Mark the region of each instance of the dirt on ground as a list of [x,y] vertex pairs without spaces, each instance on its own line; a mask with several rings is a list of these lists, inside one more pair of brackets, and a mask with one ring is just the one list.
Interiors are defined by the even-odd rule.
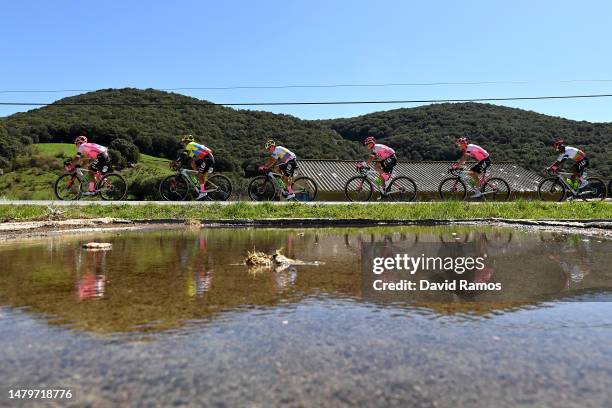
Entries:
[[[176,228],[255,227],[266,227],[268,223],[260,223],[256,220],[217,220],[213,221],[201,220],[140,220],[134,221],[109,218],[99,218],[97,219],[81,219],[37,221],[20,221],[0,223],[0,242],[14,239],[33,238],[71,234],[144,230],[152,230]],[[542,230],[595,236],[612,239],[612,220],[513,220],[491,219],[479,219],[475,220],[402,220],[370,221],[369,226],[394,225],[473,225],[514,227],[527,230]],[[277,227],[351,227],[350,220],[319,219],[315,220],[285,219],[277,221]],[[355,226],[364,227],[364,220],[355,220]]]

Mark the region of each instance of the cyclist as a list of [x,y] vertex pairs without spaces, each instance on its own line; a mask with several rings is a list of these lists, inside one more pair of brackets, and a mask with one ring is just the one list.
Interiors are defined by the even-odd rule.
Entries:
[[585,170],[589,164],[589,160],[586,154],[582,151],[574,147],[566,146],[564,139],[558,138],[554,141],[553,146],[554,150],[559,153],[559,155],[555,163],[547,168],[547,171],[556,172],[565,160],[570,159],[574,161],[574,164],[571,169],[572,173],[569,179],[566,180],[571,187],[575,190],[578,190],[584,187],[588,184],[586,180],[583,176]]
[[375,168],[383,181],[383,185],[380,186],[380,192],[384,195],[386,190],[387,184],[391,178],[392,172],[397,162],[397,158],[394,149],[391,148],[383,144],[377,143],[374,137],[369,136],[364,139],[363,144],[372,151],[371,156],[366,159],[366,163],[369,164],[376,159]]
[[268,169],[279,162],[278,167],[282,175],[282,179],[285,184],[286,188],[283,192],[283,194],[287,199],[291,199],[295,198],[295,194],[293,190],[292,181],[295,170],[298,166],[297,165],[296,155],[291,151],[283,146],[277,145],[275,141],[271,139],[268,139],[265,144],[265,148],[271,155],[260,168],[262,170]]
[[200,186],[200,193],[196,199],[201,200],[207,197],[206,186],[209,173],[212,173],[215,162],[212,150],[202,144],[196,143],[194,137],[189,134],[182,137],[181,142],[184,148],[183,152],[182,152],[174,163],[184,163],[190,160],[192,169],[198,172],[198,179]]
[[485,173],[490,166],[491,162],[489,154],[486,150],[479,146],[474,144],[469,144],[468,139],[464,137],[456,138],[456,144],[463,152],[462,156],[457,163],[453,164],[452,169],[459,169],[466,161],[468,157],[472,157],[478,161],[477,164],[470,168],[469,175],[474,183],[472,189],[474,192],[473,198],[478,198],[482,196],[480,179],[480,175]]
[[93,143],[89,142],[86,136],[82,135],[77,137],[74,142],[77,149],[76,155],[71,162],[70,167],[73,168],[80,162],[84,164],[89,164],[89,192],[83,194],[90,195],[95,193],[95,185],[96,173],[105,173],[108,171],[110,163],[110,158],[106,147]]

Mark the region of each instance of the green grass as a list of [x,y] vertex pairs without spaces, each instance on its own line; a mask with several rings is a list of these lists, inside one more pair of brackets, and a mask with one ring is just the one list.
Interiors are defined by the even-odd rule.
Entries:
[[[151,204],[134,206],[123,204],[56,207],[64,212],[64,218],[85,218],[108,217],[134,220],[139,219],[206,219],[210,220],[231,219],[323,218],[346,219],[404,220],[450,219],[465,220],[481,218],[526,219],[612,219],[612,202],[589,202],[553,203],[518,201],[510,203],[492,203],[472,204],[463,202],[402,204],[396,205],[382,203],[373,205],[344,204],[332,205],[307,205],[296,203],[277,205],[269,203],[256,204],[243,202],[227,205],[216,204],[208,205],[171,205],[167,206]],[[0,205],[0,220],[24,220],[47,219],[51,211],[44,206],[26,205]]]
[[[29,199],[38,200],[54,198],[53,188],[56,179],[63,172],[62,163],[64,158],[74,157],[76,150],[73,144],[59,143],[41,143],[34,145],[30,154],[18,158],[20,164],[16,170],[8,172],[0,178],[0,197],[8,199]],[[131,185],[137,180],[141,181],[145,179],[171,173],[168,167],[168,160],[141,154],[139,162],[132,168],[126,169],[121,171]]]

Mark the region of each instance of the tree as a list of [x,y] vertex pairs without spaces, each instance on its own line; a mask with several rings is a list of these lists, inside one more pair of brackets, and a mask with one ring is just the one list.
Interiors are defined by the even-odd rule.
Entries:
[[109,148],[118,151],[127,163],[133,164],[138,162],[139,158],[139,151],[137,147],[133,143],[129,141],[124,139],[118,138],[111,142]]

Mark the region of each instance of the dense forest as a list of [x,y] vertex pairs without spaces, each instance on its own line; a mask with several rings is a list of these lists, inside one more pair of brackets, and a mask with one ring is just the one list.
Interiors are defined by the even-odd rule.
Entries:
[[608,177],[612,175],[612,123],[600,124],[574,121],[523,110],[487,104],[469,103],[438,104],[408,109],[400,109],[374,113],[353,118],[321,121],[347,140],[362,140],[366,134],[372,134],[385,143],[394,147],[401,158],[416,160],[454,160],[458,154],[453,143],[456,137],[463,136],[488,150],[494,161],[513,161],[538,172],[555,160],[555,155],[551,145],[556,137],[563,137],[568,144],[584,149],[591,159],[591,167],[600,174]]
[[[267,138],[273,138],[290,147],[301,157],[348,158],[359,156],[360,146],[344,139],[322,123],[304,121],[288,115],[279,115],[267,112],[240,110],[211,105],[193,105],[204,101],[182,95],[152,90],[123,89],[119,90],[108,89],[63,99],[57,102],[81,104],[103,103],[112,104],[129,104],[120,106],[69,106],[51,105],[24,113],[18,113],[7,117],[5,121],[9,135],[25,143],[54,142],[72,142],[77,135],[86,134],[92,141],[108,146],[120,154],[120,160],[133,161],[134,146],[140,152],[151,155],[175,159],[181,134],[190,133],[213,150],[221,171],[239,171],[243,164],[262,160],[265,156],[264,143]],[[152,103],[167,104],[186,104],[181,106],[145,106]]]
[[[585,150],[590,155],[593,171],[609,178],[612,174],[612,123],[599,124],[573,121],[517,109],[477,103],[441,104],[379,112],[353,118],[315,121],[301,120],[291,116],[259,111],[239,110],[213,105],[192,105],[203,101],[182,95],[154,90],[107,89],[63,99],[57,102],[80,104],[104,103],[124,105],[112,106],[97,105],[65,106],[54,104],[27,112],[15,114],[0,120],[0,167],[10,168],[11,162],[23,145],[41,142],[72,142],[77,135],[86,134],[91,140],[112,147],[115,161],[124,165],[138,160],[138,152],[172,158],[177,153],[180,134],[190,133],[213,149],[223,171],[239,171],[245,165],[264,158],[263,144],[266,138],[273,138],[292,149],[302,158],[333,158],[346,159],[363,157],[365,151],[359,142],[369,133],[395,148],[400,159],[429,160],[454,160],[459,155],[452,141],[458,136],[465,136],[489,150],[494,160],[511,160],[538,171],[552,161],[554,156],[550,146],[555,137],[564,137],[569,143]],[[180,104],[171,106],[146,106],[151,103]]]

